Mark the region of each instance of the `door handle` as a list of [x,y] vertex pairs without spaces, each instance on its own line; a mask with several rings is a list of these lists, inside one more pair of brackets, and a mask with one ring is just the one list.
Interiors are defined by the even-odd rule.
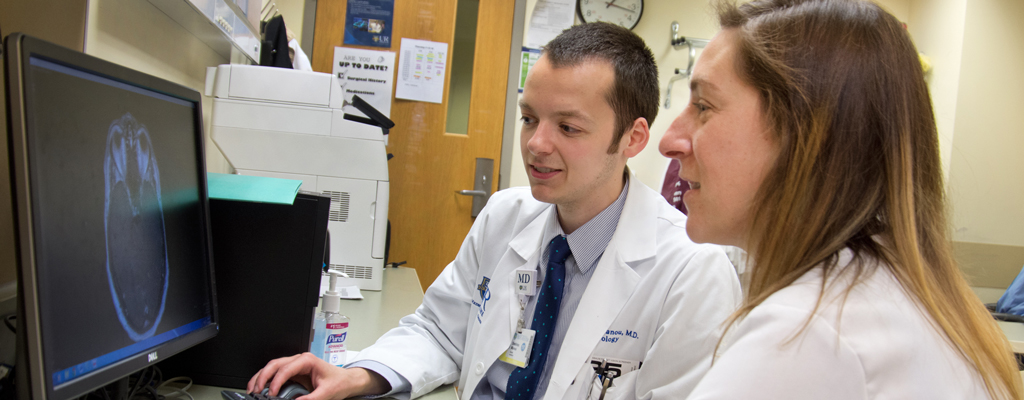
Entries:
[[473,190],[459,190],[455,192],[456,194],[469,196],[473,197],[471,213],[471,217],[475,218],[486,204],[491,194],[494,160],[485,158],[476,158],[476,166],[474,178],[474,186]]
[[461,195],[476,196],[482,197],[486,197],[489,195],[486,191],[478,190],[461,190],[456,192],[457,193]]

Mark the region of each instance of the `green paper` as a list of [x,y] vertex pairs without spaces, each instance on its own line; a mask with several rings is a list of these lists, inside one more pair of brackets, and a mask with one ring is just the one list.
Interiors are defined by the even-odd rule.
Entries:
[[231,174],[207,173],[209,198],[216,199],[292,205],[302,183],[302,180],[295,180]]

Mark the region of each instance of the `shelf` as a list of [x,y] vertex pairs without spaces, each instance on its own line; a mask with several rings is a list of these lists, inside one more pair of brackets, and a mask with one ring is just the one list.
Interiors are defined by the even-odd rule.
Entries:
[[[243,54],[254,63],[258,65],[261,41],[258,31],[251,23],[242,10],[231,0],[148,0],[155,6],[173,19],[219,54],[228,59],[232,59],[232,48]],[[258,21],[257,16],[251,20]]]

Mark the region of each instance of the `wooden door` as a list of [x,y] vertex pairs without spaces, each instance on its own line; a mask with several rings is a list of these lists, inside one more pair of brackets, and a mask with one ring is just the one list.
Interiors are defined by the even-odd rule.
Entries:
[[[472,197],[455,194],[460,190],[473,189],[476,158],[494,159],[495,170],[491,191],[497,190],[497,167],[500,161],[514,6],[514,0],[479,0],[468,126],[466,135],[445,132],[449,96],[447,83],[442,104],[392,99],[391,116],[397,126],[391,130],[387,151],[395,156],[389,163],[390,189],[389,218],[392,228],[389,261],[407,261],[409,267],[416,268],[422,286],[426,289],[454,257],[473,222],[471,215]],[[400,38],[407,38],[449,43],[449,67],[446,72],[446,83],[450,81],[452,49],[454,42],[457,0],[395,0],[391,50],[401,59]],[[315,71],[331,73],[334,47],[342,45],[347,0],[318,0],[311,65]],[[380,48],[360,47],[375,50],[388,50]]]

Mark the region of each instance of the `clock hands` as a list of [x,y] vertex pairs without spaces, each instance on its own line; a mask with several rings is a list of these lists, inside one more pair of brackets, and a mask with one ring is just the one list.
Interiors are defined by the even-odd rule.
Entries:
[[[576,0],[577,4],[577,13],[580,19],[584,22],[593,22],[602,21],[612,23],[630,29],[636,26],[638,21],[643,14],[644,0],[600,0],[596,1],[590,0]],[[610,7],[614,7],[622,11],[612,11]],[[601,3],[605,4],[604,10],[599,7]]]
[[615,7],[631,12],[635,13],[635,11],[618,5],[613,3],[616,1],[614,0],[610,1],[612,2],[605,2],[606,4],[606,8],[614,6]]

